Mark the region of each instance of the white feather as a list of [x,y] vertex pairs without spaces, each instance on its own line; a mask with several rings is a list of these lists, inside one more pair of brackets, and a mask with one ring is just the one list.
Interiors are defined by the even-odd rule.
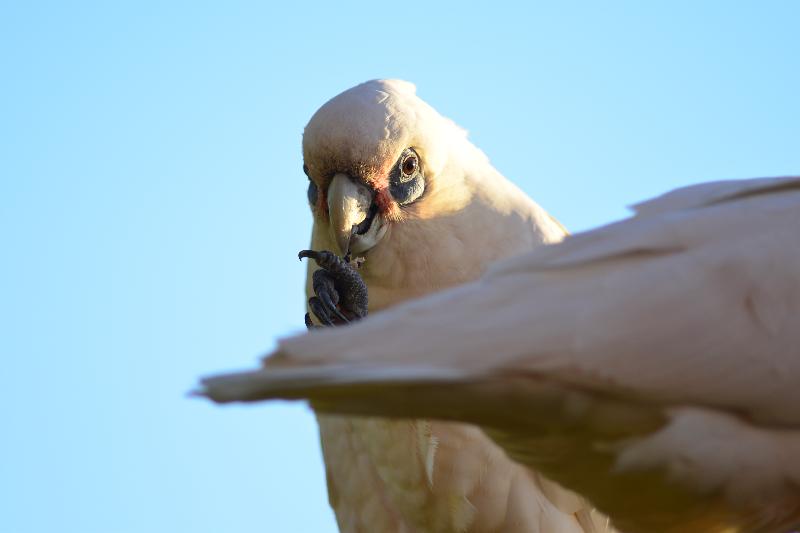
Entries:
[[[515,459],[588,497],[624,531],[784,531],[800,522],[800,237],[800,177],[708,184],[682,189],[638,206],[639,215],[500,263],[481,280],[382,312],[355,326],[288,339],[281,343],[274,364],[257,374],[270,377],[271,385],[261,390],[261,398],[285,396],[274,386],[302,368],[321,379],[292,391],[292,397],[310,397],[317,408],[333,412],[443,418],[480,424]],[[211,397],[227,393],[223,381],[207,384]],[[335,370],[338,383],[322,377]]]

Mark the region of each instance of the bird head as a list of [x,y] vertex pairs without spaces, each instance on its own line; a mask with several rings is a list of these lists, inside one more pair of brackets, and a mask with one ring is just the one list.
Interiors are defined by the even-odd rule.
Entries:
[[[385,304],[471,279],[480,274],[489,261],[523,250],[532,232],[531,211],[536,204],[493,169],[485,155],[468,141],[466,132],[420,99],[412,83],[396,80],[373,80],[351,88],[328,101],[312,116],[303,133],[304,172],[308,178],[308,200],[314,215],[312,247],[366,258],[361,274],[370,287],[371,307]],[[380,289],[397,294],[383,298]]]
[[422,207],[435,192],[436,181],[447,161],[453,139],[465,138],[465,133],[416,96],[414,85],[396,80],[375,80],[352,88],[328,101],[315,113],[306,127],[303,138],[304,171],[309,179],[308,199],[315,214],[315,223],[326,228],[331,242],[340,254],[364,255],[381,242],[391,227],[424,215]]

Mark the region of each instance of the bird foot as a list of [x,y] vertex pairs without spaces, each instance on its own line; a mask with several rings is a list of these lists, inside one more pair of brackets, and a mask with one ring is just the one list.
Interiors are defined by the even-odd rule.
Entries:
[[349,323],[367,316],[368,298],[367,286],[356,269],[361,264],[358,259],[351,261],[349,257],[342,258],[329,251],[302,250],[298,255],[299,259],[307,258],[313,259],[320,268],[314,272],[312,280],[314,295],[308,301],[310,312],[305,315],[306,326],[311,330],[319,327],[312,321],[311,314],[324,326],[335,326]]

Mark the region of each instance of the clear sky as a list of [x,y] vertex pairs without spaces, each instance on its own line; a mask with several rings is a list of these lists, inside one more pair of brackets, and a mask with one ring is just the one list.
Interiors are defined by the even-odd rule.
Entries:
[[28,2],[0,6],[0,239],[0,335],[3,373],[0,395],[0,531],[15,533],[333,532],[313,417],[302,404],[220,408],[184,396],[202,373],[250,367],[279,337],[302,329],[304,268],[295,256],[307,243],[310,227],[300,149],[301,131],[314,110],[341,90],[373,77],[400,77],[417,83],[419,95],[465,128],[494,164],[572,230],[585,229],[625,215],[625,205],[680,185],[706,180],[800,173],[800,5],[796,2],[631,2],[479,4],[404,1],[380,3],[246,2]]

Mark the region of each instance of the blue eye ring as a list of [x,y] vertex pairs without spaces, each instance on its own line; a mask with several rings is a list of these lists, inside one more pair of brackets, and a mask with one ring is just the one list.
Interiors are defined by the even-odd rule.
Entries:
[[309,183],[307,192],[307,196],[309,204],[313,207],[316,205],[318,197],[318,189],[316,185],[313,181],[309,179]]
[[421,163],[419,156],[413,148],[407,148],[402,154],[389,176],[389,191],[395,201],[401,206],[407,206],[418,200],[424,192],[426,184]]
[[309,183],[307,191],[307,196],[309,204],[313,207],[316,205],[318,197],[318,189],[315,183],[311,179],[309,175],[309,170],[307,165],[303,163],[303,171],[305,175],[309,178]]

